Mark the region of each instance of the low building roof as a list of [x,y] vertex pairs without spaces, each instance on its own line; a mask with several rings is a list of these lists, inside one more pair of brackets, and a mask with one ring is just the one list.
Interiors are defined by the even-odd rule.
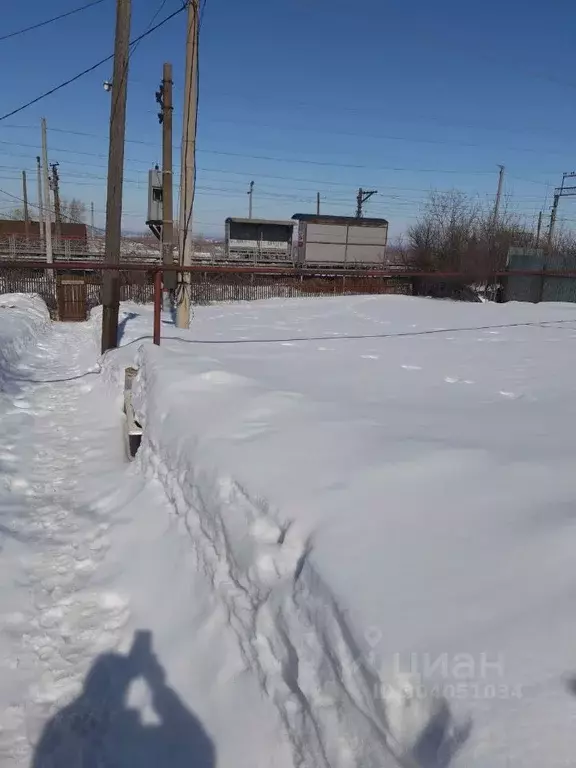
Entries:
[[372,227],[388,227],[388,221],[382,218],[361,218],[349,216],[325,215],[302,213],[292,215],[292,219],[311,223],[341,225],[348,225]]
[[245,218],[229,217],[224,221],[227,223],[253,224],[256,225],[273,225],[294,227],[294,221],[290,220],[277,220],[267,219]]

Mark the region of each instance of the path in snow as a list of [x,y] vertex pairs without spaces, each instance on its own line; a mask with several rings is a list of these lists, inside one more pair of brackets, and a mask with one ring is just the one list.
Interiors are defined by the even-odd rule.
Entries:
[[[118,765],[163,765],[168,742],[180,744],[180,755],[171,758],[172,765],[197,764],[199,768],[218,766],[275,766],[285,768],[293,764],[275,713],[262,701],[256,683],[244,673],[244,663],[226,625],[226,617],[197,568],[187,537],[182,536],[158,483],[145,480],[124,458],[118,397],[98,375],[83,375],[94,369],[98,352],[90,325],[57,325],[45,333],[10,371],[4,371],[0,401],[0,676],[0,766],[28,766],[34,748],[48,720],[81,693],[68,715],[76,716],[87,705],[95,738],[106,741]],[[133,657],[125,688],[120,688],[121,739],[97,721],[94,711],[108,706],[108,700],[95,702],[85,683],[87,671],[109,651],[128,653],[137,629],[150,630],[160,667],[150,653]],[[56,765],[79,765],[78,745],[67,722]],[[52,746],[49,737],[43,741],[34,766]],[[126,655],[112,661],[123,670],[129,669]],[[81,759],[96,757],[94,743]],[[170,688],[158,682],[165,674]]]

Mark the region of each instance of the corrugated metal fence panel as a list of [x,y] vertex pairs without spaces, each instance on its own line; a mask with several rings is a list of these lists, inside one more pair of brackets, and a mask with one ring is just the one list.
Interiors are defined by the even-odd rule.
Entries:
[[542,278],[538,276],[531,277],[527,276],[510,276],[506,278],[505,285],[504,299],[507,303],[512,301],[536,303],[541,300],[542,282]]
[[[553,302],[576,302],[576,280],[572,278],[554,277],[545,277],[542,282],[541,300]],[[552,253],[548,255],[545,261],[545,269],[549,271],[561,271],[563,270],[576,271],[576,261],[575,257]]]
[[552,277],[545,277],[543,281],[541,301],[554,302],[576,302],[576,279],[572,278]]
[[[541,276],[511,276],[506,279],[505,292],[505,301],[529,302],[534,303],[540,301],[543,285]],[[543,270],[545,257],[543,249],[510,248],[507,261],[507,269],[512,270]]]
[[[520,301],[536,303],[540,301],[553,302],[576,302],[576,278],[537,275],[533,276],[511,276],[506,279],[505,301]],[[554,253],[546,255],[542,249],[531,249],[511,248],[508,257],[508,270],[519,270],[576,271],[576,261],[574,257]]]

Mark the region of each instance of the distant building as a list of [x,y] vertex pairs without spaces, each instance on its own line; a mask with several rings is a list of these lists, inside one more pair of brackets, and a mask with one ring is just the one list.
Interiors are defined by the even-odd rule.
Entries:
[[[26,232],[26,226],[24,221],[8,219],[0,219],[0,239],[13,237],[19,240],[25,240]],[[82,223],[74,223],[62,222],[61,227],[62,239],[79,241],[83,244],[87,243],[88,235],[88,229],[86,225]],[[38,221],[30,221],[29,226],[29,237],[33,240],[40,240],[40,231]],[[53,221],[51,226],[53,237],[55,236],[55,225]]]

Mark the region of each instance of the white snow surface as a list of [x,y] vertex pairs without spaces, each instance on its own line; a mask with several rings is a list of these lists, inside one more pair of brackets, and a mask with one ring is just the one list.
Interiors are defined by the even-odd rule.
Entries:
[[[86,325],[51,324],[39,299],[3,295],[0,366],[0,472],[0,765],[52,768],[76,765],[315,768],[373,768],[385,766],[485,768],[574,766],[576,750],[576,620],[573,601],[576,530],[573,438],[576,305],[467,304],[390,296],[279,300],[198,308],[189,331],[179,331],[165,316],[161,349],[151,346],[151,309],[126,304],[121,321],[123,348],[98,361],[98,311]],[[134,398],[146,433],[135,463],[125,462],[122,441],[121,386],[123,367],[136,360],[140,370]]]
[[[190,333],[163,326],[166,338],[160,349],[145,345],[140,352],[140,408],[147,435],[140,459],[159,477],[202,552],[206,570],[227,606],[243,652],[281,713],[299,758],[307,765],[367,766],[387,764],[389,749],[411,766],[568,766],[576,760],[574,677],[576,670],[576,618],[573,608],[576,531],[574,465],[576,306],[556,304],[469,304],[398,297],[351,297],[334,299],[275,301],[197,309]],[[136,309],[140,315],[127,323],[125,341],[150,334],[151,316]]]

